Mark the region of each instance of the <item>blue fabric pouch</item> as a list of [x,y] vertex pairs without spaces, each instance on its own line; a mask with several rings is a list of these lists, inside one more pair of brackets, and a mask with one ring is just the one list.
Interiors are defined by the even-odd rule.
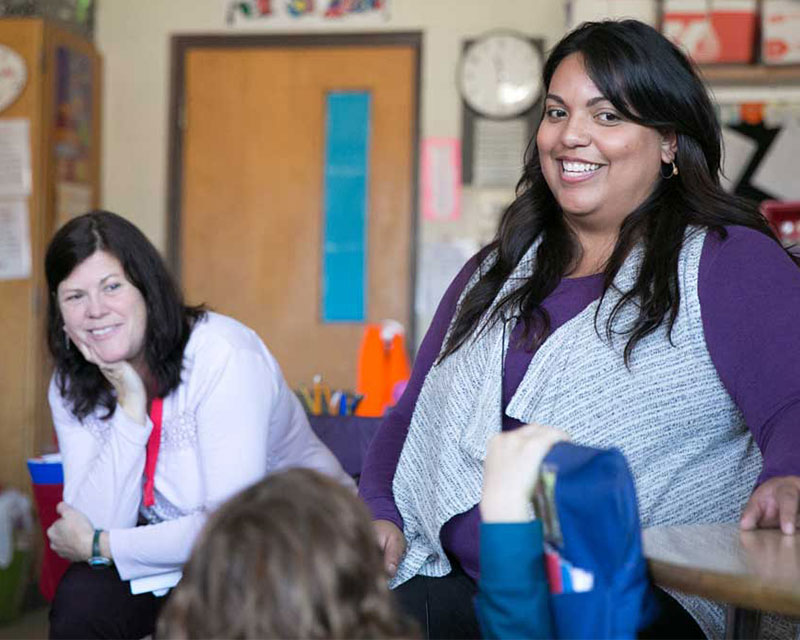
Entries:
[[542,480],[534,503],[544,525],[548,553],[547,564],[551,592],[550,601],[556,638],[635,638],[637,631],[648,624],[654,616],[657,607],[643,554],[636,493],[632,476],[624,456],[618,449],[599,449],[559,442],[545,458],[542,467]]

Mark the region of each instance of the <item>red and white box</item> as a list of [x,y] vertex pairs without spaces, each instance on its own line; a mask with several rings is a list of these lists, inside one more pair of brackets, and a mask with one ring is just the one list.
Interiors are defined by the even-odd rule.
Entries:
[[800,62],[800,0],[764,0],[762,7],[762,43],[761,60],[766,64],[794,64]]
[[665,0],[662,24],[662,33],[680,46],[698,63],[747,63],[753,60],[757,19],[757,0]]

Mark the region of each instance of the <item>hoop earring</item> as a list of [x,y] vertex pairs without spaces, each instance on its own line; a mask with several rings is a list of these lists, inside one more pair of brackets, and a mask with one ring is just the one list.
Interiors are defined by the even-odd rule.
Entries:
[[665,163],[661,163],[660,173],[661,177],[666,180],[670,179],[675,176],[679,174],[678,168],[674,161],[673,161],[667,165],[668,171],[665,175],[664,169]]

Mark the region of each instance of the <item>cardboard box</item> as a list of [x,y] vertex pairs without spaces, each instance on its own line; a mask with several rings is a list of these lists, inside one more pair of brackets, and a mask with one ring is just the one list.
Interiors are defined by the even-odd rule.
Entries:
[[698,63],[749,63],[754,58],[757,12],[757,0],[665,0],[662,31],[665,35],[681,47]]
[[762,7],[762,42],[761,59],[766,64],[794,64],[800,62],[800,0],[764,0]]

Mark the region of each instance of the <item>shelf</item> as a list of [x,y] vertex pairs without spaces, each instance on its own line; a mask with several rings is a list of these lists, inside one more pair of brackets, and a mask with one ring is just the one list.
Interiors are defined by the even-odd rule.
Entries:
[[800,86],[800,65],[788,65],[778,66],[735,64],[700,65],[699,69],[704,79],[712,85],[740,85],[763,86]]

